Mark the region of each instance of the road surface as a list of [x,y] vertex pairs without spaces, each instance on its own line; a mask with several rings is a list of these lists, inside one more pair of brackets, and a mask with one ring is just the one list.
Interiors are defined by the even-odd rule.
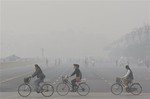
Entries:
[[[118,96],[116,96],[110,93],[98,93],[94,92],[96,93],[90,93],[89,95],[85,96],[80,96],[76,93],[70,93],[66,96],[60,96],[56,93],[54,93],[54,95],[49,98],[50,97],[46,98],[48,97],[43,97],[41,94],[33,93],[29,96],[26,98],[29,99],[27,98],[32,99],[148,99],[150,98],[150,94],[148,93],[143,93],[140,95],[136,96],[129,94],[124,93]],[[6,93],[2,92],[4,93],[0,93],[1,96],[0,99],[25,99],[25,97],[21,97],[15,92],[4,92]]]
[[[118,67],[114,65],[116,64],[110,63],[96,63],[95,66],[86,66],[85,64],[81,63],[80,64],[80,68],[82,72],[83,76],[83,78],[86,78],[87,82],[89,85],[91,89],[91,96],[94,96],[95,94],[95,98],[91,98],[93,99],[97,99],[96,97],[103,97],[108,95],[105,93],[109,93],[110,98],[111,97],[110,88],[113,83],[115,83],[115,78],[123,76],[126,72],[124,67]],[[16,96],[17,89],[19,85],[23,83],[23,78],[31,75],[34,71],[34,66],[30,65],[26,66],[19,66],[12,68],[8,68],[0,70],[0,92],[4,94],[5,97],[5,93],[9,93],[10,91],[10,95],[15,96]],[[61,76],[64,75],[68,75],[72,73],[74,69],[73,68],[72,63],[70,63],[66,62],[68,63],[63,63],[59,65],[54,66],[52,65],[48,67],[43,64],[40,64],[41,67],[46,76],[46,80],[44,81],[50,82],[56,89],[56,85],[60,82],[61,82]],[[148,98],[150,91],[150,69],[146,67],[142,67],[132,66],[131,69],[133,70],[134,76],[134,82],[139,82],[141,85],[143,89],[143,95],[139,96],[135,96],[134,98],[139,97],[144,97],[145,93]],[[123,95],[120,96],[124,97],[128,97],[128,96],[133,98],[131,94],[124,92]],[[32,79],[31,82],[32,86],[35,79]],[[114,96],[114,99],[116,99],[119,97],[115,98],[117,96]],[[54,99],[61,99],[58,97]],[[99,96],[98,93],[101,93]],[[70,80],[72,79],[74,78],[70,78]]]

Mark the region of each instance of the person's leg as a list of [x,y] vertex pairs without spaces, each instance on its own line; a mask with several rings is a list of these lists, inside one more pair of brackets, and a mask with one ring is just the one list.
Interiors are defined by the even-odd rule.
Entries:
[[38,79],[34,81],[35,87],[36,92],[37,91],[39,87],[39,85],[41,81],[42,80]]
[[126,87],[125,88],[127,92],[130,92],[130,90],[129,86],[130,80],[128,79],[126,79]]
[[72,91],[74,91],[74,87],[76,86],[75,82],[76,84],[76,79],[74,79],[71,81],[72,85]]
[[123,83],[125,88],[127,88],[128,84],[127,86],[127,79],[123,79]]

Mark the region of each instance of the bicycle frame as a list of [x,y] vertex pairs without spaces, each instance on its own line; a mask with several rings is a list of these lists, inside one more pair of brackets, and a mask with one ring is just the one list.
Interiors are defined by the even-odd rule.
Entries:
[[[125,87],[124,79],[125,81],[125,79],[120,78],[116,78],[116,83],[120,84],[122,87]],[[131,86],[132,84],[132,82],[130,82],[129,81],[128,86]]]
[[[64,76],[63,78],[62,76],[62,82],[68,85],[70,89],[72,88],[72,84],[68,79],[70,78],[68,76]],[[77,87],[81,84],[77,83],[76,83]],[[86,83],[85,81],[84,83]],[[82,88],[82,87],[81,86],[81,88]]]
[[68,85],[70,89],[71,87],[72,89],[72,84],[71,83],[68,79],[68,77],[66,77],[61,81],[64,83]]
[[[31,92],[33,92],[35,90],[35,86],[34,86],[31,84],[30,83],[31,78],[27,79],[29,78],[25,79],[24,78],[24,83],[18,86],[18,92],[20,96],[25,97],[29,96]],[[52,96],[54,92],[54,87],[48,82],[46,82],[42,81],[39,85],[38,90],[36,90],[37,93],[41,93],[43,96],[48,97]],[[45,94],[45,92],[51,92],[49,94]],[[28,92],[26,93],[25,94],[24,96],[23,93],[25,92]],[[50,87],[50,91],[49,89]]]
[[[35,84],[34,86],[30,84],[31,78],[28,83],[23,82],[25,83],[23,84],[28,84],[31,88],[31,90],[32,92],[35,88]],[[48,82],[46,82],[42,81],[39,85],[39,89],[43,84],[48,84]],[[27,86],[24,88],[27,89]]]
[[[56,90],[59,95],[64,96],[68,94],[68,92],[72,91],[69,89],[72,89],[72,85],[71,81],[70,81],[68,76],[62,76],[62,82],[61,82],[57,85]],[[90,91],[90,89],[88,85],[86,84],[85,80],[81,80],[81,82],[77,82],[76,85],[78,86],[75,86],[75,88],[74,92],[76,92],[80,95],[82,96],[86,96]],[[59,88],[60,85],[64,85],[63,86]],[[85,85],[85,89],[83,85],[83,83]],[[66,93],[61,93],[63,91]],[[67,90],[66,88],[67,86]],[[60,88],[60,92],[59,90]],[[65,88],[65,92],[64,90]]]

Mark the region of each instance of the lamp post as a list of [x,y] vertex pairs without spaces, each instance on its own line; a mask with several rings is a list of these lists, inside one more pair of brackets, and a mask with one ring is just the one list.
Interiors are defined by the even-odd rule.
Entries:
[[145,33],[146,37],[146,41],[145,39],[146,47],[145,45],[146,50],[145,48],[146,51],[145,56],[146,60],[146,64],[148,68],[150,65],[150,26],[148,25],[146,25],[145,27],[145,31],[146,35]]

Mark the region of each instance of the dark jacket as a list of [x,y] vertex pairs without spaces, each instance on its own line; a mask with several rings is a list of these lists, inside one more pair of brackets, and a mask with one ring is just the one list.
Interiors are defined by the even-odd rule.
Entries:
[[76,69],[75,70],[71,75],[71,76],[76,75],[76,77],[80,77],[81,80],[82,78],[82,73],[81,72],[78,68]]
[[32,76],[33,77],[37,76],[38,79],[39,77],[42,81],[45,77],[45,76],[41,69],[39,68],[38,67]]
[[131,69],[129,69],[130,71],[130,73],[128,77],[127,78],[127,79],[132,80],[134,79],[133,73]]

